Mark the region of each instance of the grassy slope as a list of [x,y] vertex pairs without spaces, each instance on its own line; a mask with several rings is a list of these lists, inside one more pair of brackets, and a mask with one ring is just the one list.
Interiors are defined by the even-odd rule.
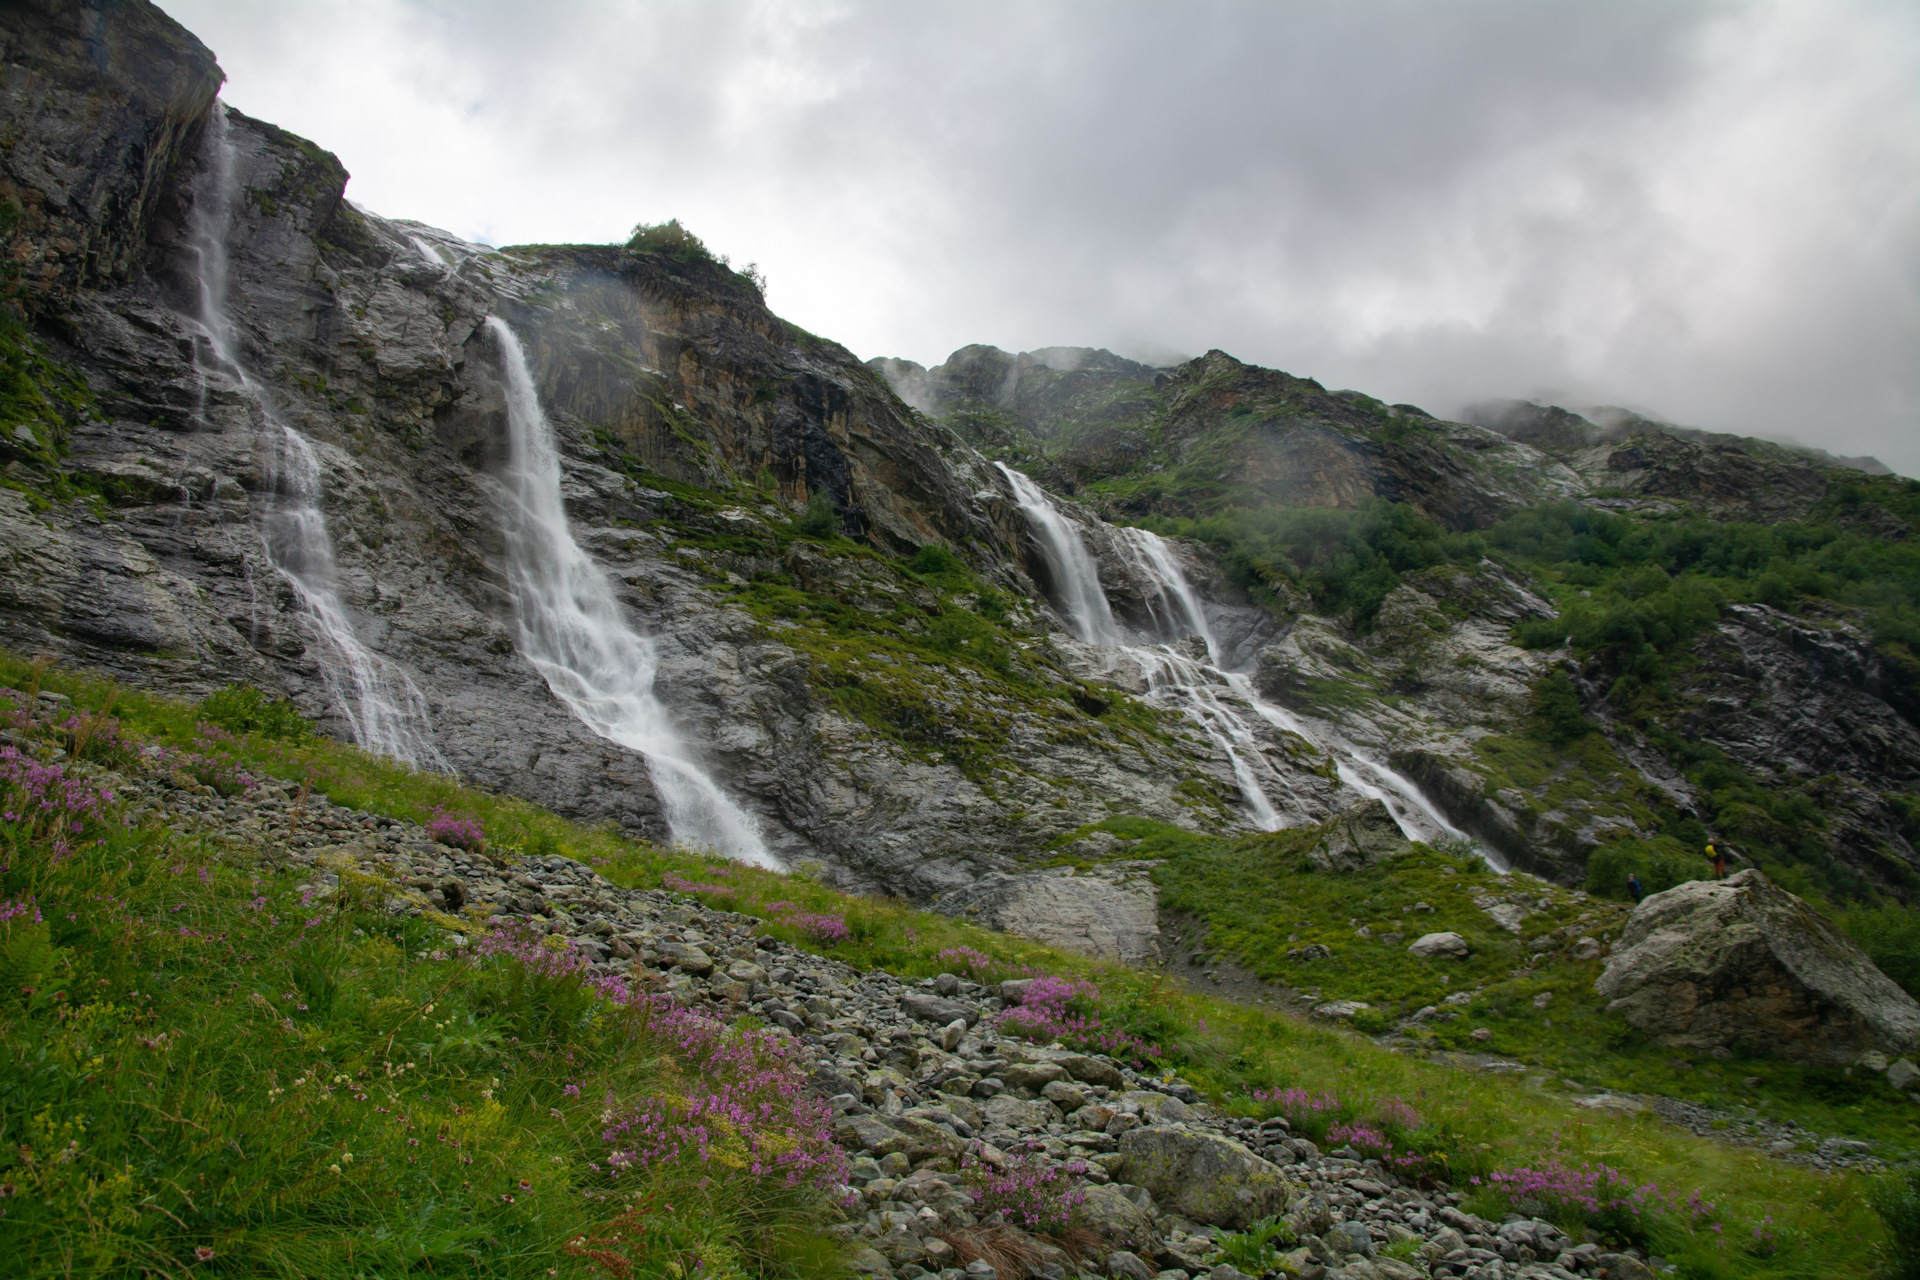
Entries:
[[[613,1208],[586,1196],[596,1188],[579,1170],[593,1121],[561,1088],[563,1078],[633,1096],[678,1070],[671,1054],[636,1052],[621,1026],[586,1019],[576,1031],[541,1030],[541,1001],[459,984],[459,967],[414,957],[421,943],[387,917],[338,916],[305,939],[283,888],[254,885],[251,871],[154,831],[119,836],[73,887],[47,882],[25,891],[111,893],[118,902],[73,900],[75,919],[56,927],[58,1004],[6,1005],[0,1117],[10,1151],[23,1142],[43,1154],[76,1140],[86,1157],[49,1171],[43,1216],[16,1198],[3,1222],[9,1256],[58,1247],[85,1272],[79,1250],[130,1233],[108,1210],[134,1213],[157,1270],[183,1275],[209,1220],[175,1233],[137,1210],[142,1196],[216,1215],[227,1255],[251,1259],[235,1273],[286,1272],[377,1274],[337,1263],[348,1240],[361,1260],[438,1252],[440,1274],[581,1274],[561,1243]],[[1548,1159],[1603,1160],[1642,1179],[1718,1202],[1725,1235],[1658,1224],[1650,1244],[1702,1276],[1869,1275],[1882,1231],[1851,1176],[1821,1176],[1688,1137],[1651,1120],[1588,1113],[1510,1083],[1423,1063],[1357,1037],[1179,991],[1153,975],[1113,969],[886,901],[848,897],[819,884],[646,846],[325,741],[298,746],[241,736],[230,749],[248,769],[316,786],[337,803],[418,821],[439,805],[480,819],[494,847],[566,853],[629,885],[656,885],[669,875],[706,884],[708,901],[749,911],[776,900],[847,916],[853,938],[830,950],[848,961],[920,976],[956,966],[950,950],[971,947],[998,971],[1041,970],[1096,979],[1104,1017],[1168,1046],[1168,1063],[1231,1107],[1254,1110],[1246,1089],[1286,1085],[1334,1093],[1358,1117],[1392,1096],[1411,1100],[1427,1119],[1424,1142],[1463,1175]],[[716,1239],[683,1246],[739,1269],[798,1272],[811,1263],[790,1227],[805,1220],[805,1206],[751,1200],[732,1182],[674,1193],[707,1196]],[[39,673],[7,658],[0,679],[17,687],[39,680],[93,707],[110,697],[130,730],[181,746],[194,745],[194,709],[61,671]],[[430,1017],[479,1042],[391,1078],[374,1048],[401,1017]],[[175,903],[195,936],[127,933],[125,919],[164,912],[170,930]],[[381,1114],[345,1101],[370,1085],[398,1096]],[[1778,1249],[1752,1250],[1745,1244],[1764,1219]],[[459,1136],[477,1165],[467,1166],[437,1132]],[[310,1006],[296,1018],[271,1005],[286,995]],[[401,1114],[435,1139],[412,1148]],[[806,935],[772,922],[767,930],[816,947]],[[347,1075],[324,1100],[312,1082]],[[346,1149],[364,1153],[330,1173]],[[144,1047],[164,1029],[167,1048]]]
[[[1573,1090],[1596,1088],[1668,1095],[1722,1109],[1750,1108],[1774,1120],[1792,1120],[1818,1132],[1848,1134],[1920,1155],[1920,1109],[1876,1074],[1808,1067],[1747,1055],[1724,1060],[1649,1044],[1592,991],[1603,960],[1576,961],[1567,946],[1578,937],[1614,937],[1628,914],[1627,904],[1558,889],[1532,877],[1496,875],[1482,863],[1418,846],[1387,863],[1387,874],[1345,875],[1316,872],[1304,856],[1311,832],[1293,831],[1234,839],[1205,837],[1138,820],[1116,820],[1094,827],[1143,842],[1112,856],[1165,858],[1156,874],[1165,907],[1194,914],[1210,925],[1210,946],[1266,979],[1331,1000],[1361,1000],[1374,1007],[1356,1021],[1365,1031],[1386,1032],[1417,1011],[1465,990],[1477,993],[1454,1019],[1402,1027],[1400,1036],[1424,1049],[1492,1054],[1555,1073]],[[1465,961],[1414,959],[1404,947],[1423,933],[1460,933],[1473,949]],[[1517,935],[1498,927],[1476,899],[1523,903],[1529,912]],[[1331,948],[1332,958],[1290,958],[1286,954],[1317,943]],[[1492,1033],[1485,1041],[1472,1038],[1476,1028]],[[1534,943],[1552,944],[1535,959]]]

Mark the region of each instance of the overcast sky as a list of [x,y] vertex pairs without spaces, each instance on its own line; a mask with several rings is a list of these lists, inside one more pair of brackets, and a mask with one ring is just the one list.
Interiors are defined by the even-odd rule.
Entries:
[[1080,3],[567,3],[563,0],[159,0],[220,56],[231,104],[311,138],[342,157],[358,204],[491,243],[622,240],[633,223],[677,216],[737,264],[760,263],[776,311],[864,356],[902,355],[930,365],[969,341],[1020,349],[1075,343],[1164,358],[1220,347],[1244,359],[1448,413],[1480,397],[1523,396],[1578,406],[1611,401],[1693,425],[1795,438],[1920,474],[1920,5],[1889,0],[1817,0],[1807,3],[1562,2]]

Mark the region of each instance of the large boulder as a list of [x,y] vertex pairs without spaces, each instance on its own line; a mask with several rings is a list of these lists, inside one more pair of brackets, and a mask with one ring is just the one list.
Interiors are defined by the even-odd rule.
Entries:
[[1899,1053],[1920,1047],[1920,1004],[1882,973],[1855,943],[1801,899],[1771,883],[1759,870],[1744,870],[1722,881],[1694,881],[1645,898],[1633,912],[1595,989],[1634,1026],[1665,1045],[1713,1050],[1738,1046],[1806,1061],[1841,1065],[1869,1048]]
[[1077,874],[1072,867],[1015,875],[996,873],[941,897],[934,905],[941,912],[1103,960],[1133,964],[1160,958],[1157,893],[1150,877],[1151,863],[1114,863]]
[[1231,1139],[1183,1128],[1154,1126],[1129,1131],[1120,1138],[1119,1150],[1124,1159],[1120,1174],[1126,1181],[1146,1188],[1162,1208],[1193,1220],[1237,1231],[1260,1219],[1281,1213],[1287,1206],[1290,1189],[1280,1169]]
[[1320,841],[1308,855],[1312,864],[1322,872],[1351,873],[1368,869],[1407,849],[1410,843],[1384,803],[1376,799],[1368,799],[1338,814],[1327,823]]

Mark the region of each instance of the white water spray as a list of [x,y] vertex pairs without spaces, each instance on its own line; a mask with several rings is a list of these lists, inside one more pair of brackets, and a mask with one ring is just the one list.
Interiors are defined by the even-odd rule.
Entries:
[[596,734],[645,755],[675,840],[762,866],[779,867],[754,822],[690,757],[653,689],[657,660],[653,643],[630,626],[602,570],[573,539],[565,514],[558,452],[522,347],[511,327],[495,316],[485,322],[499,348],[506,393],[510,452],[501,517],[507,548],[507,568],[520,650],[543,676],[552,692]]
[[209,170],[194,201],[189,240],[198,287],[198,314],[187,321],[195,331],[194,362],[199,384],[195,421],[204,427],[209,379],[232,382],[257,413],[258,446],[267,456],[267,500],[262,534],[268,560],[294,590],[304,623],[319,642],[315,655],[331,700],[347,720],[354,740],[361,746],[415,766],[453,771],[435,746],[427,702],[405,673],[393,669],[361,642],[339,596],[332,544],[323,508],[323,469],[310,441],[281,418],[266,387],[252,378],[239,357],[236,329],[228,310],[229,264],[227,246],[234,188],[233,153],[224,104],[216,102],[208,123]]

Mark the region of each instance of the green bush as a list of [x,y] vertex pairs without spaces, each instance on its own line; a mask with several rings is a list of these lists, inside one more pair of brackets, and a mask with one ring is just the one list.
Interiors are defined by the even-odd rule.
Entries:
[[794,531],[799,535],[823,539],[837,536],[841,531],[840,516],[831,496],[825,490],[817,489],[810,496],[807,506],[794,523]]
[[1909,907],[1889,903],[1875,908],[1857,906],[1847,911],[1840,919],[1841,926],[1862,948],[1879,968],[1904,989],[1920,998],[1920,913]]
[[1703,854],[1692,851],[1672,837],[1662,836],[1645,841],[1630,839],[1616,841],[1597,850],[1589,857],[1585,889],[1592,894],[1618,899],[1630,899],[1627,881],[1629,873],[1637,873],[1645,893],[1656,893],[1689,881],[1708,878],[1711,869]]
[[1562,671],[1554,671],[1543,677],[1533,689],[1532,709],[1536,735],[1555,746],[1566,746],[1591,732],[1593,726],[1584,714],[1579,695],[1568,675]]
[[675,218],[659,224],[639,224],[634,227],[626,247],[632,252],[658,254],[682,263],[711,262],[717,260],[698,237],[686,228]]
[[925,576],[941,576],[962,569],[961,563],[945,545],[930,542],[921,546],[906,563],[906,568],[911,572]]
[[269,694],[251,685],[235,684],[210,695],[199,704],[201,718],[233,733],[257,733],[270,738],[293,742],[304,741],[314,736],[314,728],[287,699]]

